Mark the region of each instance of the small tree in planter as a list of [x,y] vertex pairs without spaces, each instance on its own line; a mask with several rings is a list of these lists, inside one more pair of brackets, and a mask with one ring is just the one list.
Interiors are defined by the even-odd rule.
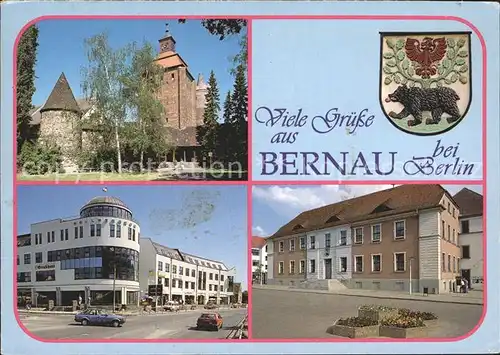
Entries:
[[351,338],[360,338],[377,337],[379,332],[378,325],[378,321],[370,318],[348,317],[350,318],[341,318],[336,321],[335,324],[327,329],[327,333],[334,335]]
[[425,326],[433,326],[437,324],[438,318],[434,313],[430,312],[414,311],[415,310],[405,309],[399,309],[399,314],[402,316],[407,317],[418,318],[424,321]]
[[369,318],[379,322],[383,319],[396,316],[398,315],[398,309],[393,307],[378,305],[363,305],[358,308],[358,317],[363,318]]
[[383,337],[398,338],[405,338],[426,337],[426,327],[424,322],[421,318],[406,316],[399,315],[397,316],[383,319],[380,323],[379,331],[379,335]]

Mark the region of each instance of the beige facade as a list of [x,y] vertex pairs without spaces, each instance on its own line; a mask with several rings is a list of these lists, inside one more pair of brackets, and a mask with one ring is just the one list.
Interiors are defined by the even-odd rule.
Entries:
[[[342,245],[353,245],[348,249],[350,254],[342,253],[342,262],[347,258],[348,269],[353,272],[342,278],[342,283],[348,287],[356,288],[435,293],[452,292],[456,290],[456,279],[459,275],[460,249],[458,245],[459,217],[459,208],[447,191],[439,185],[402,185],[391,189],[385,190],[304,212],[281,228],[269,239],[273,245],[272,258],[272,271],[268,273],[269,283],[290,285],[293,280],[303,280],[311,276],[299,272],[301,260],[308,264],[306,249],[309,245],[300,248],[301,236],[314,235],[318,238],[327,238],[330,246],[331,233],[317,233],[318,231],[331,230],[336,227],[345,226],[350,230],[349,240]],[[329,247],[329,254],[338,256],[338,250],[340,244]],[[332,279],[333,272],[326,270],[322,274],[324,279]],[[315,243],[324,244],[321,239]]]

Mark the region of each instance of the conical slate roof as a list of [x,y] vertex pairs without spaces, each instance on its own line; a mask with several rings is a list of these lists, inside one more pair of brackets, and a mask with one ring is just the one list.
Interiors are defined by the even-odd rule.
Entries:
[[52,91],[43,107],[40,111],[41,112],[52,110],[59,110],[70,111],[79,113],[80,109],[71,89],[67,80],[63,72],[61,74]]

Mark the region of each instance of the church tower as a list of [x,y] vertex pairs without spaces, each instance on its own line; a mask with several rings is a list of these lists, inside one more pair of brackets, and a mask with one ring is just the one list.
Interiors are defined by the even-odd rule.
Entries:
[[41,117],[40,124],[40,135],[39,139],[41,143],[58,146],[61,150],[63,157],[63,166],[66,172],[73,172],[77,171],[77,166],[75,154],[77,153],[80,147],[81,139],[79,123],[81,116],[81,111],[66,78],[64,73],[61,74],[46,102],[40,110]]

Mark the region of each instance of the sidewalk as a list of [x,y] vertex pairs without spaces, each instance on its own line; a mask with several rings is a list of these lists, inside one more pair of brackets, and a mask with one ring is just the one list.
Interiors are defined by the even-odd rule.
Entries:
[[483,305],[483,292],[479,291],[472,291],[466,294],[460,293],[450,293],[434,295],[433,293],[425,296],[422,294],[412,294],[393,291],[370,290],[354,289],[337,290],[333,291],[321,290],[314,290],[291,288],[287,286],[269,285],[252,285],[252,288],[256,289],[279,290],[277,291],[298,292],[309,293],[326,294],[352,296],[385,299],[393,299],[410,300],[430,302],[453,303],[460,304]]
[[[140,310],[132,312],[131,311],[125,312],[115,312],[114,314],[118,315],[127,316],[140,316],[170,314],[174,314],[192,312],[201,311],[206,310],[203,308],[198,308],[194,310],[189,309],[187,310],[180,310],[177,312],[162,311],[158,312],[152,312],[154,311],[149,312]],[[74,315],[80,313],[80,311],[73,312],[73,311],[68,312],[60,311],[29,310],[23,309],[17,309],[18,313],[21,315],[27,315],[31,314],[35,315],[39,314],[44,315]],[[221,307],[221,308],[216,309],[220,311],[223,310],[225,311],[230,310],[239,310],[244,308]]]

